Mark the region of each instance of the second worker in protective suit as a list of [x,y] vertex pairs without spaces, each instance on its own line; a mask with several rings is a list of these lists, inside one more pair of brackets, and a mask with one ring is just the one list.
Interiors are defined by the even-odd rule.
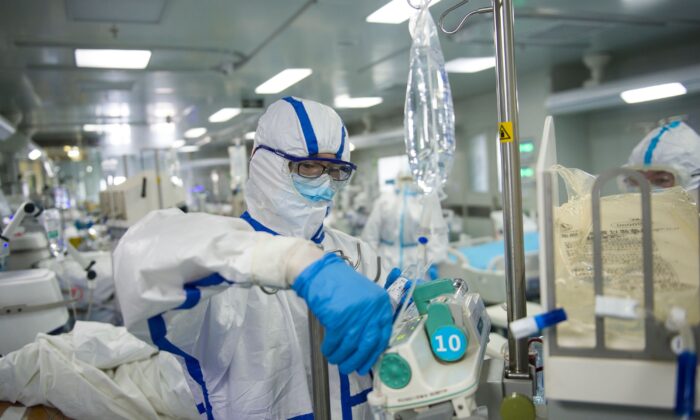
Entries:
[[[641,172],[651,184],[652,188],[661,189],[677,186],[683,187],[691,196],[694,200],[698,200],[698,192],[700,188],[700,137],[692,128],[682,121],[673,121],[656,128],[647,134],[633,150],[630,155],[626,166]],[[625,180],[630,184],[635,184],[630,180]]]
[[[418,188],[409,172],[402,170],[398,174],[394,191],[383,193],[375,203],[362,233],[362,239],[378,250],[381,257],[387,260],[392,267],[397,267],[403,271],[413,266],[417,267],[427,262],[429,265],[427,274],[430,279],[438,278],[436,264],[447,260],[448,238],[448,228],[443,216],[437,194],[423,195]],[[419,239],[422,235],[428,239],[425,250],[419,245]],[[428,251],[425,256],[423,251]]]
[[129,229],[118,245],[114,257],[116,286],[127,329],[162,349],[178,356],[203,419],[312,419],[312,410],[307,306],[326,328],[322,351],[333,365],[329,370],[333,419],[371,418],[365,398],[372,385],[368,371],[385,348],[391,332],[392,302],[383,287],[389,273],[368,245],[359,240],[332,229],[324,229],[323,222],[334,194],[347,183],[353,172],[346,130],[339,116],[330,107],[311,101],[288,97],[273,103],[259,120],[245,193],[248,210],[239,219],[203,214],[185,214],[175,209],[153,212]]

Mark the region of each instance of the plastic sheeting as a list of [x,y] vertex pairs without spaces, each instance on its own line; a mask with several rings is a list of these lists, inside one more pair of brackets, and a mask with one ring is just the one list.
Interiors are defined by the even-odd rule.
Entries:
[[56,407],[66,416],[77,419],[195,419],[199,417],[180,365],[171,354],[161,352],[130,334],[125,328],[97,322],[77,322],[72,332],[55,336],[39,333],[35,341],[0,359],[0,401],[19,402],[27,406],[42,404]]

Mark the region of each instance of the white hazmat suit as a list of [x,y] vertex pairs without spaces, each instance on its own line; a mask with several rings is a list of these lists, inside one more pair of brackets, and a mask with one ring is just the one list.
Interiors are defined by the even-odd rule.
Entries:
[[675,121],[657,128],[648,133],[645,137],[633,150],[628,160],[627,166],[634,169],[643,170],[671,170],[677,178],[676,185],[680,185],[697,198],[698,190],[700,186],[700,137],[693,129],[683,122]]
[[[289,162],[280,155],[257,147],[264,146],[297,156],[331,153],[348,162],[350,154],[345,129],[339,117],[331,108],[312,101],[286,97],[272,104],[259,121],[245,194],[248,210],[240,219],[203,214],[185,214],[175,209],[152,212],[126,233],[115,252],[115,280],[126,326],[135,334],[178,356],[203,418],[232,419],[312,419],[312,411],[307,304],[288,287],[301,270],[324,253],[340,251],[360,273],[382,285],[389,273],[368,245],[357,239],[322,226],[330,202],[311,202],[297,192],[290,178]],[[365,398],[371,387],[370,375],[342,374],[337,366],[329,366],[332,419],[371,418]],[[270,287],[240,287],[251,284]]]
[[[402,183],[394,191],[383,193],[376,202],[365,226],[361,238],[377,249],[380,255],[394,267],[404,270],[414,264],[423,263],[423,255],[418,242],[419,236],[426,235],[429,240],[427,244],[428,262],[432,264],[440,263],[447,258],[448,238],[448,228],[443,216],[437,195],[433,194],[425,196],[409,183]],[[426,226],[421,229],[421,222],[424,217]]]

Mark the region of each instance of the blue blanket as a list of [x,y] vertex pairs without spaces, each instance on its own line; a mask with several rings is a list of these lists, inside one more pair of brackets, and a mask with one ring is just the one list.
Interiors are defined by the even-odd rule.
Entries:
[[[486,270],[494,259],[500,256],[504,255],[504,240],[500,240],[473,246],[458,248],[458,251],[468,259],[470,266],[482,270]],[[539,238],[538,231],[524,234],[524,247],[525,253],[535,252],[539,251]],[[456,260],[455,256],[450,256],[450,261],[454,263]]]

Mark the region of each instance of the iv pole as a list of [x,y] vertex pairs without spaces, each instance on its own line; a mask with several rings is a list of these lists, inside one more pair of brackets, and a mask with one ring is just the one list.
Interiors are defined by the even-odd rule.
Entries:
[[[524,250],[523,241],[522,196],[521,189],[518,122],[517,82],[513,50],[513,9],[511,0],[493,0],[496,55],[498,117],[500,127],[511,128],[512,133],[505,133],[510,140],[504,138],[503,134],[499,132],[500,140],[504,222],[505,257],[508,323],[526,316]],[[527,338],[515,340],[509,329],[509,363],[507,377],[529,379]]]
[[[502,163],[501,167],[504,216],[504,230],[507,306],[508,323],[526,316],[524,253],[523,238],[522,201],[519,149],[517,85],[513,48],[513,24],[514,20],[512,0],[492,0],[492,6],[478,9],[467,14],[461,21],[457,28],[451,31],[446,30],[443,25],[445,15],[469,1],[464,0],[450,8],[441,16],[440,23],[441,29],[448,34],[452,34],[460,30],[468,18],[473,15],[493,12],[494,26],[494,40],[496,52],[497,98],[498,107],[499,137]],[[309,313],[309,327],[311,335],[313,394],[313,411],[316,419],[330,419],[330,408],[327,363],[320,352],[321,334],[321,326],[313,316]],[[508,378],[515,380],[530,380],[527,338],[516,340],[509,329],[508,345],[509,351],[508,368],[504,375]]]
[[[492,6],[481,8],[471,11],[463,17],[456,28],[449,30],[444,28],[444,19],[450,13],[468,2],[463,0],[448,9],[440,17],[440,27],[446,34],[453,34],[461,30],[468,18],[477,14],[493,13],[494,31],[494,41],[496,53],[497,98],[501,160],[502,189],[504,226],[506,288],[507,294],[507,317],[509,323],[526,316],[524,251],[523,240],[522,197],[520,171],[517,88],[517,80],[513,50],[514,40],[513,30],[514,18],[512,0],[492,0]],[[511,379],[529,379],[528,353],[527,338],[516,340],[509,329],[508,346],[509,351],[508,368],[504,375]]]

